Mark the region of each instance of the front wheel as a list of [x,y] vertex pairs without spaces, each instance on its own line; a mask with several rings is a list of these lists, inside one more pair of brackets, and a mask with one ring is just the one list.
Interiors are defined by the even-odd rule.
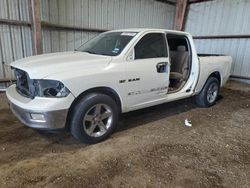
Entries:
[[214,77],[210,77],[207,81],[201,92],[196,96],[196,102],[198,106],[203,107],[209,107],[215,104],[219,94],[220,85],[218,79]]
[[83,97],[74,107],[71,119],[71,132],[73,136],[81,142],[91,144],[99,142],[105,139],[116,129],[118,118],[118,108],[116,102],[112,98],[108,96],[103,94],[93,93],[94,94],[89,94]]

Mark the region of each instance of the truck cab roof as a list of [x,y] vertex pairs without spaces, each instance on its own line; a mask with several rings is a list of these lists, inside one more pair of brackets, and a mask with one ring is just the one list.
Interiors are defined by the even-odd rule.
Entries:
[[181,31],[173,30],[160,29],[154,28],[130,28],[126,29],[121,29],[109,31],[107,32],[139,32],[137,33],[141,32],[142,33],[147,32],[151,32],[158,31],[170,33],[176,34],[189,35],[190,35],[190,33]]

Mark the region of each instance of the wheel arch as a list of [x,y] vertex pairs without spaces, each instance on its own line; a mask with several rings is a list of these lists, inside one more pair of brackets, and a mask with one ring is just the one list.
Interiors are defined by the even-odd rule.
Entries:
[[209,78],[213,77],[217,79],[218,79],[220,87],[222,87],[222,82],[223,82],[220,71],[218,70],[214,70],[207,74],[209,76],[203,76],[203,78],[200,76],[198,80],[198,83],[197,83],[194,95],[195,95],[199,94],[202,91],[206,84]]
[[215,71],[211,73],[207,78],[200,92],[202,91],[209,79],[209,78],[213,77],[217,79],[218,79],[220,87],[221,85],[221,76],[219,71]]
[[70,120],[71,114],[75,105],[85,96],[88,94],[92,93],[96,93],[105,94],[111,97],[116,103],[118,105],[119,113],[121,113],[122,109],[122,102],[120,97],[118,93],[113,89],[109,87],[95,87],[86,90],[76,97],[74,101],[72,103],[70,107],[67,115],[66,126],[65,126],[67,131],[68,130],[70,129],[69,123],[70,125]]
[[[210,74],[205,83],[202,89],[196,96],[196,102],[198,106],[203,107],[209,107],[215,104],[217,98],[219,94],[220,88],[220,76],[219,72],[214,72]],[[213,83],[213,81],[214,81],[217,80],[218,82],[217,94],[216,95],[214,99],[212,100],[214,101],[209,101],[209,99],[207,99],[208,93],[208,92],[210,85],[207,85]]]
[[213,71],[215,72],[211,73],[207,79],[207,80],[211,77],[213,77],[217,79],[218,79],[220,85],[221,87],[222,81],[221,75],[219,71]]

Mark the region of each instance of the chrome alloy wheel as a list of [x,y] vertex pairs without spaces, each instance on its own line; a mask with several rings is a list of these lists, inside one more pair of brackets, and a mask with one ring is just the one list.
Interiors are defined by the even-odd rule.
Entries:
[[111,109],[108,105],[104,104],[97,104],[93,106],[88,110],[83,119],[83,127],[85,131],[89,136],[94,137],[99,137],[103,135],[108,131],[111,126],[113,119],[113,114]]
[[213,82],[213,84],[212,82],[208,89],[207,94],[207,100],[210,104],[214,102],[216,99],[218,94],[218,90],[219,88],[217,84],[218,83]]

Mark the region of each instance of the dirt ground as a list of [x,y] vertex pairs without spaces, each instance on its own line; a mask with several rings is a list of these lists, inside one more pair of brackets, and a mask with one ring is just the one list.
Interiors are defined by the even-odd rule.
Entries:
[[[40,133],[24,126],[14,117],[8,108],[6,100],[3,93],[0,98],[0,187],[132,187],[191,187],[195,188],[238,187],[245,188],[250,187],[250,86],[231,81],[222,90],[220,98],[215,106],[205,109],[196,107],[192,98],[149,108],[133,112],[123,115],[119,123],[119,128],[107,141],[94,145],[86,145],[80,144],[67,133]],[[186,118],[192,121],[192,127],[186,127],[183,122]]]

